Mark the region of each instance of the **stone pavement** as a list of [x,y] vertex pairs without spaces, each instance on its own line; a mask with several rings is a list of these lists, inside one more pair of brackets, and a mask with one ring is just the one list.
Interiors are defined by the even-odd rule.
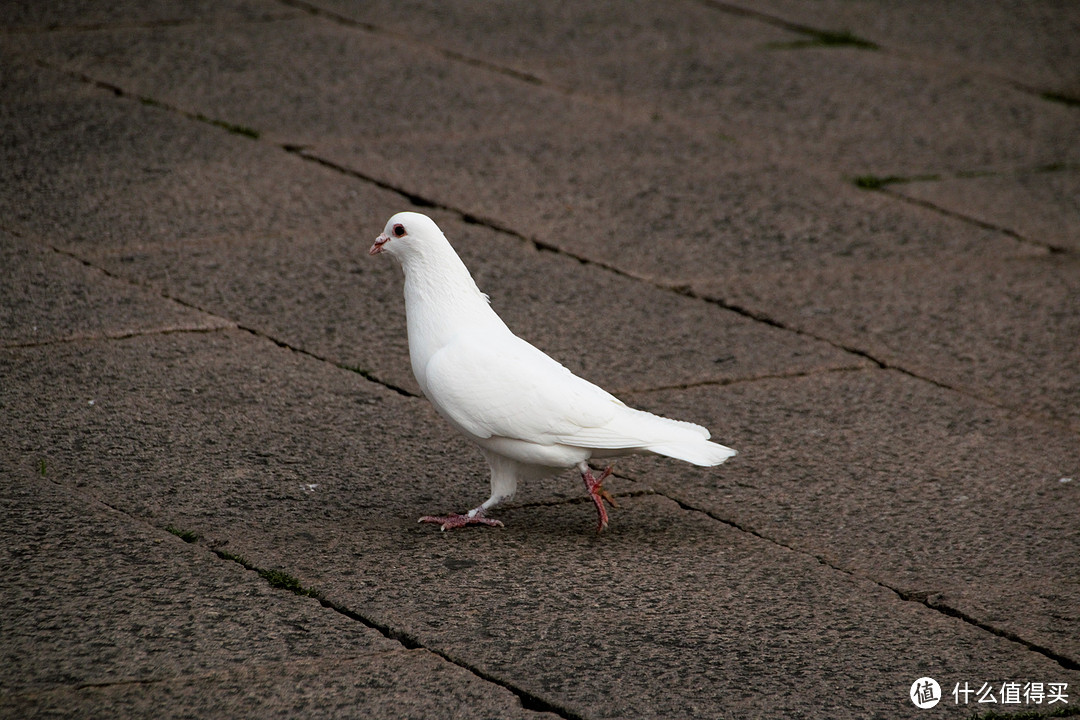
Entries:
[[[187,2],[8,3],[0,6],[0,518],[1,718],[430,718],[966,718],[976,713],[1080,708],[1080,7],[1069,3],[678,0],[668,3],[349,2],[345,0],[191,0]],[[420,514],[470,508],[488,495],[486,465],[420,398],[408,364],[400,274],[388,259],[365,254],[390,214],[409,208],[434,216],[512,329],[636,406],[702,423],[741,454],[720,468],[703,469],[656,457],[617,464],[618,508],[603,535],[573,472],[529,485],[499,515],[507,527],[446,533],[415,523]],[[908,691],[924,675],[940,683],[941,703],[918,710]]]

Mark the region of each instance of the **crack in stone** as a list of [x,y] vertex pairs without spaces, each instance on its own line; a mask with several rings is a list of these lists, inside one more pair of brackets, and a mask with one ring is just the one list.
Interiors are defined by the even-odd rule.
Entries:
[[[427,46],[447,58],[466,65],[509,77],[529,84],[556,89],[568,94],[568,91],[536,75],[471,56],[446,48],[433,45]],[[302,0],[277,0],[283,4],[301,10],[315,17],[323,17],[343,26],[360,29],[373,34],[391,35],[402,41],[415,42],[415,38],[405,33],[372,23],[361,21]]]
[[138,330],[104,331],[98,334],[73,335],[58,337],[37,341],[21,341],[10,343],[0,343],[0,349],[13,350],[38,348],[65,344],[106,340],[123,340],[141,337],[162,336],[184,334],[210,334],[235,329],[237,325],[223,325],[214,327],[163,326]]
[[[33,35],[49,33],[87,33],[107,31],[150,30],[173,28],[213,26],[218,20],[214,18],[208,20],[200,18],[165,18],[154,20],[87,23],[18,26],[1,28],[0,35]],[[272,14],[260,17],[244,17],[242,22],[249,23],[265,22],[270,23],[295,19],[296,16],[283,14]]]
[[656,490],[656,494],[669,500],[684,510],[703,514],[714,520],[794,553],[810,558],[831,569],[854,578],[867,581],[893,593],[903,601],[918,603],[933,611],[959,620],[981,630],[1018,644],[1049,659],[1070,670],[1080,670],[1080,662],[1032,641],[1026,639],[1015,633],[995,626],[949,605],[933,600],[937,593],[924,591],[907,591],[854,569],[847,568],[834,564],[823,556],[780,541],[736,520],[721,516],[712,511],[695,506],[661,491]]
[[[565,720],[586,720],[583,716],[564,706],[558,705],[491,673],[482,670],[467,661],[438,648],[426,645],[414,634],[374,619],[326,597],[321,593],[314,591],[303,595],[319,602],[321,606],[380,633],[384,637],[399,643],[405,649],[427,651],[465,670],[484,681],[499,686],[515,695],[523,708],[531,711],[552,713]],[[256,573],[265,580],[267,571],[248,561],[204,545],[208,549],[223,560],[238,564],[246,570]],[[289,592],[295,592],[281,588],[274,589]]]
[[1073,252],[1069,247],[1029,238],[1009,228],[940,206],[933,202],[913,197],[891,190],[887,187],[883,187],[875,191],[902,202],[933,211],[947,217],[962,221],[980,228],[1000,233],[1015,240],[1023,245],[1043,250],[1052,255],[1067,254]]
[[[868,352],[843,345],[789,326],[762,313],[717,299],[701,296],[685,288],[660,284],[603,262],[574,254],[556,246],[525,235],[500,223],[430,199],[313,154],[296,145],[277,145],[283,150],[336,171],[398,194],[415,206],[434,208],[454,213],[464,222],[480,225],[530,243],[538,250],[556,253],[668,291],[676,292],[720,307],[758,322],[822,342],[869,361],[881,369],[892,369],[942,388],[965,394],[969,393],[880,360]],[[649,489],[616,494],[625,498],[659,494],[685,510],[702,513],[716,521],[793,552],[809,557],[834,570],[872,583],[893,593],[904,602],[913,602],[1025,647],[1071,670],[1080,670],[1080,663],[1011,632],[984,622],[954,607],[934,601],[930,594],[903,590],[853,570],[834,565],[822,557],[781,542],[737,521],[722,517],[665,494]],[[479,669],[445,651],[424,646],[415,635],[380,622],[319,595],[315,599],[327,608],[377,631],[408,649],[423,649],[513,693],[525,709],[553,713],[567,720],[584,720],[582,716]],[[61,69],[39,60],[44,67],[63,73],[124,98],[141,101],[197,121],[217,125],[216,121],[127,91],[120,87],[82,73]],[[446,58],[526,82],[561,89],[537,76],[475,58],[450,50],[437,48]],[[711,0],[700,0],[705,4],[727,12],[751,17],[798,32],[816,31],[766,14]],[[285,4],[365,30],[383,32],[382,28],[350,19],[299,0],[280,0]],[[976,225],[1001,232],[1026,242],[1033,242],[1011,231],[920,201],[890,191],[890,196],[925,207]],[[332,361],[248,326],[237,324],[236,328],[322,362]],[[365,379],[410,398],[417,396],[370,373],[358,372]],[[699,385],[721,385],[782,377],[798,377],[813,374],[807,372],[727,381],[706,382]],[[213,317],[220,317],[184,300],[161,292],[163,297]],[[52,248],[103,272],[108,276],[132,282],[127,278],[113,274],[75,255]],[[584,502],[588,498],[568,498],[564,500],[526,504],[531,505],[558,505]],[[163,331],[131,332],[112,339],[152,334]],[[692,385],[632,391],[645,392],[666,389],[686,389]],[[147,25],[161,27],[182,23],[163,21]],[[1049,252],[1065,252],[1063,248],[1045,244]],[[191,330],[192,332],[210,332],[229,328]],[[79,687],[102,687],[102,684],[89,683]],[[103,503],[115,511],[131,517],[128,513]],[[157,680],[132,680],[135,685]],[[855,368],[839,368],[828,371],[850,370]],[[163,332],[182,332],[186,330],[174,329]]]
[[871,369],[864,365],[833,367],[785,373],[774,373],[692,382],[634,388],[618,388],[616,394],[632,395],[659,392],[689,390],[699,388],[720,387],[771,380],[795,379],[835,373],[859,372]]
[[[580,263],[605,269],[617,275],[713,304],[758,322],[808,338],[823,342],[837,349],[865,359],[883,369],[892,369],[936,386],[972,397],[1010,411],[1023,413],[1019,409],[999,403],[994,400],[922,375],[909,369],[886,362],[870,352],[835,341],[786,324],[767,315],[719,298],[701,295],[685,285],[659,283],[608,263],[571,252],[557,246],[529,236],[494,220],[480,216],[463,209],[428,198],[373,176],[319,156],[296,144],[285,143],[273,145],[284,151],[338,172],[400,195],[416,207],[437,209],[454,214],[463,222],[479,225],[531,244],[537,250],[555,253],[576,260]],[[64,73],[113,93],[117,96],[149,103],[197,121],[220,126],[221,122],[147,98],[137,96],[116,85],[99,80],[80,72],[61,69],[39,60],[40,64],[48,69]],[[367,378],[391,388],[395,391],[413,397],[412,393],[371,376]],[[349,21],[363,28],[363,23]]]

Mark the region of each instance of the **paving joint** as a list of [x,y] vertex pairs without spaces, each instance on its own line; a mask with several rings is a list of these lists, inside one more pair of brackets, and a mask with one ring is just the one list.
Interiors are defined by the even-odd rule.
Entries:
[[[268,143],[272,146],[303,159],[400,195],[416,207],[436,209],[454,214],[463,222],[477,225],[511,236],[531,245],[539,251],[551,252],[591,266],[602,268],[620,276],[715,305],[755,321],[807,338],[826,343],[834,348],[867,360],[881,369],[895,370],[911,377],[1026,417],[1028,413],[985,396],[922,375],[915,371],[882,360],[869,351],[849,346],[789,325],[764,314],[717,297],[703,295],[684,284],[659,283],[607,263],[570,252],[557,246],[529,236],[503,224],[454,206],[430,199],[375,177],[319,156],[302,146],[288,143]],[[38,59],[40,65],[54,71],[61,72],[124,98],[154,105],[196,121],[223,127],[224,123],[158,101],[133,94],[118,86],[78,72],[68,71]],[[342,368],[355,371],[367,379],[408,397],[417,397],[413,393],[369,373],[361,373],[353,368]],[[305,353],[314,358],[327,361],[317,355],[280,341],[253,328],[241,326],[246,330],[286,348]],[[1058,418],[1039,416],[1057,426],[1079,434],[1080,429]],[[963,220],[969,219],[955,213],[945,213]],[[897,194],[885,191],[889,196],[900,198]],[[185,304],[182,300],[165,295],[173,300]],[[928,208],[937,211],[933,205],[927,204]],[[983,227],[982,221],[973,221]],[[916,202],[909,198],[904,201]],[[257,136],[251,140],[259,141]]]
[[[445,48],[429,45],[433,49],[448,59],[515,79],[536,86],[542,86],[559,90],[568,95],[569,91],[533,74],[525,72],[479,59]],[[360,29],[373,34],[390,34],[401,40],[414,40],[410,36],[372,23],[357,20],[336,12],[302,0],[277,0],[282,4],[306,12],[315,17],[322,17],[344,26]]]
[[[150,30],[183,27],[201,27],[212,26],[218,20],[204,21],[187,18],[177,18],[132,22],[94,23],[48,26],[0,27],[0,35],[30,35],[67,32],[74,33],[133,30]],[[245,18],[246,23],[287,21],[295,17],[284,14]]]
[[25,349],[74,342],[100,340],[123,340],[138,337],[187,333],[213,333],[235,329],[270,342],[279,347],[357,374],[366,380],[409,398],[420,397],[410,391],[391,382],[384,380],[367,370],[337,362],[275,337],[257,328],[218,314],[189,301],[165,292],[154,286],[141,283],[125,276],[114,273],[71,251],[56,247],[43,238],[17,230],[6,225],[0,225],[0,229],[20,237],[29,237],[58,254],[76,261],[112,279],[127,283],[135,287],[155,292],[162,298],[203,314],[223,324],[219,326],[200,328],[169,327],[138,330],[50,339],[41,341],[6,343],[0,345],[3,349]]
[[[822,44],[853,47],[866,50],[883,52],[922,64],[934,64],[959,71],[978,75],[1049,102],[1054,102],[1072,107],[1080,106],[1080,98],[1060,92],[1037,87],[1008,76],[990,71],[980,67],[974,67],[952,61],[941,62],[900,49],[883,46],[876,42],[852,36],[848,33],[824,30],[800,23],[790,21],[764,11],[753,9],[722,0],[693,0],[700,5],[735,16],[749,18],[774,27],[824,40]],[[838,38],[838,42],[829,42],[828,38]]]
[[755,10],[719,0],[695,0],[699,5],[731,15],[748,18],[795,33],[819,40],[822,44],[831,45],[839,45],[873,51],[884,50],[880,45],[874,42],[857,37],[847,32],[841,32],[824,30],[800,23],[789,21],[766,12]]
[[19,342],[0,342],[0,349],[10,350],[29,349],[72,343],[102,341],[116,341],[142,337],[177,335],[182,334],[210,334],[238,328],[234,325],[223,325],[215,327],[161,327],[142,330],[136,330],[84,335],[74,335],[37,341]]
[[[557,246],[526,235],[510,227],[460,208],[427,198],[370,175],[319,156],[301,145],[286,143],[267,143],[302,159],[400,195],[415,207],[436,209],[454,214],[463,222],[483,227],[515,238],[531,245],[538,251],[551,253],[573,259],[583,264],[601,268],[619,276],[648,284],[657,289],[673,292],[704,302],[714,304],[753,320],[802,336],[825,342],[834,347],[862,357],[882,367],[887,367],[867,353],[842,346],[785,325],[768,317],[716,299],[699,295],[684,286],[668,285],[635,275],[615,266],[567,251]],[[50,70],[63,73],[128,100],[134,100],[176,113],[192,120],[234,132],[222,121],[187,111],[155,99],[136,95],[117,85],[99,80],[83,73],[69,71],[39,60],[40,64]],[[369,381],[382,385],[406,397],[419,397],[413,393],[372,373],[351,367],[333,363],[339,367],[356,372]],[[326,362],[333,362],[273,337],[255,328],[237,323],[238,328],[271,341],[280,346]],[[125,278],[112,274],[73,254],[53,247],[53,249],[98,269],[110,276],[133,282]],[[164,297],[196,310],[213,315],[204,309],[173,296],[162,293]],[[254,136],[247,132],[238,133],[258,141],[258,130],[253,130]]]
[[[1007,2],[930,14],[898,7],[879,14],[833,2],[818,13],[785,1],[689,0],[669,6],[476,11],[469,3],[350,7],[335,0],[302,0],[165,8],[92,2],[74,7],[19,5],[4,13],[10,72],[3,258],[11,265],[0,360],[12,425],[0,454],[15,475],[0,500],[10,510],[9,693],[0,704],[15,714],[104,712],[274,715],[318,707],[338,716],[466,714],[523,718],[742,716],[908,716],[935,699],[943,716],[1038,718],[1078,712],[1064,693],[1080,681],[1071,522],[1080,433],[1072,359],[1075,230],[1077,88],[1070,86],[1068,11],[1042,4],[1014,14]],[[526,335],[591,339],[630,358],[607,382],[620,398],[685,411],[739,443],[760,434],[783,455],[815,443],[835,450],[802,467],[764,456],[676,480],[651,459],[620,463],[612,528],[597,535],[593,507],[576,474],[552,477],[505,504],[508,529],[439,533],[411,513],[482,481],[474,454],[418,398],[400,334],[356,314],[356,294],[385,299],[401,289],[390,273],[358,261],[356,239],[393,207],[429,213],[472,253],[499,247],[476,270],[526,305],[515,322]],[[584,243],[556,230],[582,216],[593,229],[640,223],[642,213],[691,228],[661,262],[645,239],[601,233]],[[364,112],[390,88],[408,120]],[[541,206],[517,207],[500,175],[533,189]],[[671,352],[657,378],[640,352],[658,342]],[[604,318],[583,313],[597,284],[607,287]],[[375,422],[388,431],[357,448],[354,431]],[[371,158],[405,152],[401,173]],[[862,468],[902,467],[867,485]],[[1026,680],[1040,700],[1008,700]],[[567,189],[534,177],[542,165]]]
[[[516,696],[524,709],[539,712],[553,713],[564,720],[587,720],[584,716],[540,697],[505,680],[476,668],[444,651],[426,646],[413,635],[372,619],[323,596],[320,592],[302,588],[298,591],[272,582],[268,576],[271,572],[214,546],[196,535],[185,538],[182,533],[174,528],[163,528],[149,522],[94,495],[89,495],[55,479],[46,478],[42,480],[87,503],[97,504],[134,522],[166,533],[186,543],[198,545],[222,560],[239,565],[247,571],[256,573],[276,590],[290,592],[319,602],[321,606],[346,618],[378,632],[386,638],[397,642],[407,650],[424,650],[471,673],[482,680],[502,687]],[[76,685],[76,689],[95,688],[130,685],[151,685],[169,681],[169,678],[135,678],[104,683],[83,683]]]
[[869,368],[865,365],[853,365],[849,366],[831,367],[812,370],[794,371],[786,373],[775,373],[709,380],[694,382],[638,388],[619,388],[617,393],[629,395],[644,394],[658,392],[678,391],[714,387],[724,387],[741,384],[773,380],[785,380],[819,376],[824,374],[858,372],[870,369],[883,369],[879,367]]
[[1017,241],[1022,244],[1045,251],[1051,255],[1069,254],[1072,252],[1068,247],[1047,242],[1035,240],[1024,236],[1012,229],[979,219],[963,213],[945,208],[930,201],[912,197],[891,190],[886,187],[880,187],[869,190],[873,192],[878,192],[891,198],[911,205],[931,210],[946,217],[956,219],[983,229],[1000,233]]
[[724,299],[701,295],[684,286],[680,286],[680,290],[687,296],[715,303],[719,306],[750,318],[799,335],[826,343],[837,349],[862,358],[874,364],[878,369],[894,371],[943,390],[950,391],[1026,418],[1049,424],[1072,433],[1080,433],[1080,428],[1071,424],[1066,420],[1052,416],[1038,414],[1010,405],[991,397],[923,375],[918,372],[879,358],[871,352],[847,345],[831,339],[797,328],[789,326],[766,315],[734,304]]
[[832,563],[823,556],[785,543],[733,519],[721,516],[712,511],[697,507],[688,502],[661,491],[656,491],[657,494],[673,502],[686,511],[701,513],[718,522],[787,550],[815,560],[824,566],[854,578],[867,581],[893,593],[903,601],[918,603],[935,612],[954,618],[988,633],[1020,645],[1053,661],[1068,670],[1080,670],[1080,662],[1039,644],[1025,639],[1016,634],[979,620],[969,614],[951,606],[931,601],[935,593],[903,590],[886,582],[852,569],[842,567]]
[[260,567],[240,557],[203,543],[198,543],[222,560],[238,564],[246,570],[257,574],[278,590],[289,592],[313,599],[323,607],[379,633],[387,639],[397,642],[406,650],[421,650],[429,652],[485,681],[499,686],[515,695],[523,708],[531,711],[552,713],[565,720],[586,720],[586,718],[565,707],[547,700],[491,673],[486,672],[461,659],[457,658],[445,651],[426,645],[413,634],[378,621],[328,598],[317,590],[301,588],[301,591],[282,587],[270,581],[267,576],[271,571]]

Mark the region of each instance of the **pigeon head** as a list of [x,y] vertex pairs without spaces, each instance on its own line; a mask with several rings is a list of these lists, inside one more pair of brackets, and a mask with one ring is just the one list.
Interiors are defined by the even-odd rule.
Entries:
[[425,250],[446,245],[445,237],[433,220],[423,214],[412,212],[400,212],[391,217],[384,228],[383,233],[377,237],[369,252],[370,256],[385,252],[403,263],[411,256],[423,254]]
[[[478,321],[477,312],[499,324],[503,323],[488,306],[488,297],[478,289],[469,271],[435,222],[425,215],[414,212],[400,212],[390,218],[382,234],[377,237],[369,252],[373,256],[384,252],[397,260],[405,274],[406,313],[411,318],[416,313],[422,314],[434,297],[440,303],[454,307],[474,326]],[[443,330],[452,326],[443,321]]]

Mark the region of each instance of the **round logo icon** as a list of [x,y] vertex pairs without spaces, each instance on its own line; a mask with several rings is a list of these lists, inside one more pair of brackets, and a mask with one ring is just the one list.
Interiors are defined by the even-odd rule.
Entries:
[[914,705],[921,709],[928,709],[937,705],[941,698],[941,692],[939,684],[933,678],[927,677],[921,677],[912,684],[909,694]]

